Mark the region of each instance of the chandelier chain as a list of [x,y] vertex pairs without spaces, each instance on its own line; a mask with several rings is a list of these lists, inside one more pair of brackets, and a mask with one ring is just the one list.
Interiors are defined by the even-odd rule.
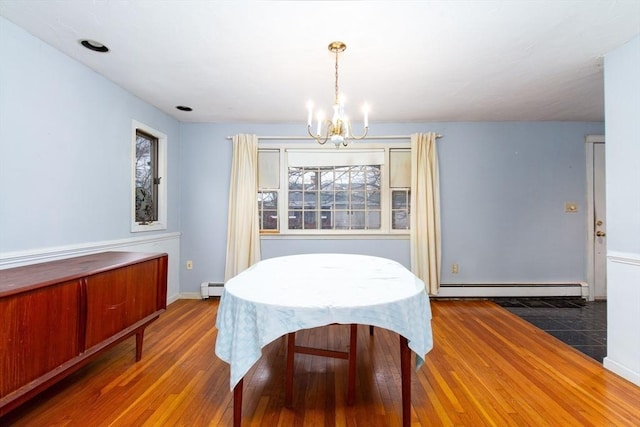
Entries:
[[338,104],[339,95],[338,76],[338,51],[336,51],[335,54],[335,104]]

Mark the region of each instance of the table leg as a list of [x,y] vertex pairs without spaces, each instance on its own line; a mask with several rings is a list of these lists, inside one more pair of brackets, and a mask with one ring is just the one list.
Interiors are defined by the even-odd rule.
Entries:
[[243,379],[241,379],[234,388],[233,393],[233,427],[241,427],[242,405],[243,381]]
[[403,427],[409,427],[411,423],[411,353],[409,348],[407,339],[400,335],[400,346],[401,368],[402,396],[402,415],[403,419],[402,424]]
[[348,378],[347,401],[347,405],[352,406],[355,401],[355,386],[356,370],[357,348],[357,324],[350,324],[350,343],[348,359]]
[[292,406],[293,398],[293,373],[294,363],[295,341],[295,332],[293,332],[288,334],[287,341],[287,355],[285,371],[285,406],[290,407]]

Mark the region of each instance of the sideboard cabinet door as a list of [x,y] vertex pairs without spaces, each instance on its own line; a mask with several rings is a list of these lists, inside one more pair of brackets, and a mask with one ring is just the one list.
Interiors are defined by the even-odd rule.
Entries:
[[0,299],[0,387],[0,397],[7,395],[77,356],[82,351],[79,347],[79,297],[79,281],[70,281],[45,288],[41,288]]
[[151,260],[114,270],[94,275],[87,278],[87,316],[86,339],[85,344],[87,349],[103,341],[146,317],[155,313],[162,307],[158,307],[158,284],[159,276],[158,260]]

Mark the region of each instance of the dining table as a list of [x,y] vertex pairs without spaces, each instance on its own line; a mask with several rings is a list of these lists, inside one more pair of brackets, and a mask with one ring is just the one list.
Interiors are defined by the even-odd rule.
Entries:
[[[376,256],[338,253],[312,253],[269,258],[258,262],[227,281],[224,286],[216,317],[217,335],[214,354],[230,365],[230,388],[233,392],[233,425],[241,426],[243,378],[261,356],[263,347],[281,337],[288,337],[285,376],[285,404],[290,405],[294,381],[293,362],[295,352],[347,359],[349,363],[347,403],[354,404],[357,345],[357,324],[369,325],[372,332],[375,327],[387,329],[399,335],[402,405],[402,425],[408,427],[411,422],[411,370],[412,352],[415,356],[413,367],[418,370],[433,345],[430,301],[423,281],[397,261]],[[333,324],[351,325],[349,351],[341,352],[295,345],[295,332]]]

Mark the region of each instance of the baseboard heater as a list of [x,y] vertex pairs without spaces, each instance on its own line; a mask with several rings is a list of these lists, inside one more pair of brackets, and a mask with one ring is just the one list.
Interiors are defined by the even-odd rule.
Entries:
[[218,282],[201,282],[201,291],[202,299],[206,299],[212,296],[221,296],[224,288],[224,283]]
[[585,283],[536,283],[528,284],[524,283],[522,284],[441,284],[437,297],[553,297],[588,297],[588,285]]

